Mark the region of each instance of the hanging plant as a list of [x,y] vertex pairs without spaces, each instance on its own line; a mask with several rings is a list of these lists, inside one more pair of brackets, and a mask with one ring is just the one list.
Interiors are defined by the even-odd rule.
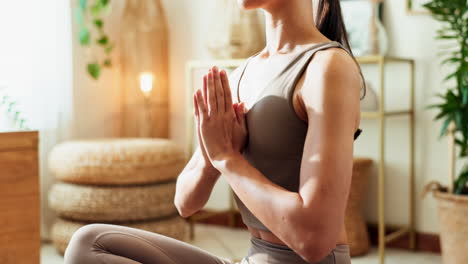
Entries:
[[110,55],[115,45],[110,40],[104,29],[104,17],[110,13],[110,0],[96,0],[92,1],[88,0],[79,0],[77,8],[76,7],[75,17],[79,27],[78,36],[80,45],[87,47],[94,45],[100,47],[104,54],[104,58],[98,58],[98,54],[93,54],[94,57],[91,62],[87,63],[86,68],[87,72],[92,78],[97,80],[101,73],[102,68],[108,67],[112,67],[112,61]]

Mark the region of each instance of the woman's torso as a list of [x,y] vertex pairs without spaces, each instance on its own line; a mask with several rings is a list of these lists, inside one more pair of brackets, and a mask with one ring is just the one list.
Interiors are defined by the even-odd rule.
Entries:
[[[316,51],[332,48],[341,46],[336,42],[325,42],[305,46],[296,51],[287,54],[271,57],[266,60],[253,57],[241,65],[231,80],[231,87],[233,91],[234,101],[241,101],[245,103],[248,110],[247,117],[249,136],[247,144],[243,152],[244,157],[267,177],[275,183],[291,191],[298,191],[300,167],[304,142],[308,126],[305,112],[300,102],[300,90],[304,76],[303,72]],[[235,199],[244,221],[253,236],[277,244],[285,244],[272,233],[249,211],[235,194]],[[343,223],[337,244],[347,244],[346,232]],[[356,120],[357,128],[360,120]]]

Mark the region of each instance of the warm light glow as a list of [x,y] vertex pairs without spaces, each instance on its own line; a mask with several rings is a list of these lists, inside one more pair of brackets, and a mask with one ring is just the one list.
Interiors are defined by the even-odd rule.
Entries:
[[140,88],[144,95],[147,97],[149,96],[153,88],[153,84],[154,78],[153,74],[146,72],[140,74]]

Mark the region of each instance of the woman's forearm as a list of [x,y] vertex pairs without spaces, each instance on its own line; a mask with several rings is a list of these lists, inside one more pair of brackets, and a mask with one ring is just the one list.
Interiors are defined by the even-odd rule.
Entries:
[[220,175],[219,171],[210,164],[205,161],[199,149],[197,149],[192,158],[187,165],[179,175],[177,181],[176,188],[176,192],[174,200],[174,204],[182,217],[188,217],[200,210],[205,205],[208,200],[214,186]]
[[299,193],[290,191],[272,182],[246,160],[239,154],[234,156],[229,157],[222,161],[217,161],[213,164],[226,178],[231,187],[240,199],[253,214],[271,231],[286,244],[295,250],[307,260],[310,262],[314,262],[318,261],[328,253],[335,245],[339,229],[329,228],[335,225],[336,219],[322,219],[327,214],[321,211],[323,207],[315,204],[305,204]]

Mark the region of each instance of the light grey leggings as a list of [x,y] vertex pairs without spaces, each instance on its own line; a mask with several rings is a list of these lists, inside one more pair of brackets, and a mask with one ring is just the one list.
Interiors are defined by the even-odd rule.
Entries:
[[[218,257],[194,246],[165,236],[133,228],[106,224],[92,224],[80,228],[73,236],[65,252],[65,264],[234,264],[230,260]],[[271,243],[252,237],[251,246],[246,257],[242,258],[241,264],[307,264],[303,259],[288,247]],[[345,245],[338,245],[330,254],[317,264],[350,264],[349,247]]]

